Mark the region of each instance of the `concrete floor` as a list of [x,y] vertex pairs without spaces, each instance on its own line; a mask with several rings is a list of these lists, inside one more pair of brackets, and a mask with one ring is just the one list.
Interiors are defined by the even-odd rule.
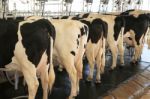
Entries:
[[[101,81],[103,81],[99,84],[95,84],[94,82],[88,82],[85,80],[89,71],[87,62],[85,60],[84,63],[83,76],[83,80],[80,81],[80,92],[76,99],[101,99],[101,97],[105,95],[108,91],[113,89],[117,87],[117,85],[118,85],[125,81],[134,75],[150,67],[150,63],[142,61],[138,63],[140,64],[134,65],[130,64],[130,57],[126,56],[125,59],[125,66],[120,68],[118,64],[117,68],[113,71],[108,71],[108,70],[110,67],[111,61],[108,60],[112,59],[108,55],[106,65],[105,72],[102,76]],[[56,79],[54,87],[52,92],[50,96],[49,94],[49,99],[66,99],[66,98],[70,93],[70,82],[67,74],[65,70],[63,72],[59,72],[56,68],[55,70],[56,74]],[[14,97],[20,96],[23,95],[27,95],[27,87],[25,87],[22,85],[22,81],[20,81],[18,90],[14,90],[14,86],[13,86],[7,82],[5,83],[0,84],[0,99],[11,99]],[[42,91],[41,86],[40,84],[36,98],[37,99],[42,99]],[[25,98],[20,98],[23,99],[27,99]],[[119,65],[119,60],[118,63]],[[94,77],[95,79],[95,76]]]

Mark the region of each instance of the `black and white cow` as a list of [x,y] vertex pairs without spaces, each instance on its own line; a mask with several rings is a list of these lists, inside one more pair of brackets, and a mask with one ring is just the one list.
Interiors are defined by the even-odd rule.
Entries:
[[[140,57],[142,52],[144,41],[145,43],[145,39],[146,35],[150,34],[149,33],[150,21],[150,14],[144,11],[131,10],[127,10],[129,11],[126,11],[120,14],[124,19],[126,24],[125,23],[124,36],[124,41],[131,46],[133,46],[135,48],[134,53],[132,60],[133,63],[136,63]],[[150,36],[147,36],[147,37],[148,43],[147,41],[149,48],[150,46],[150,42],[149,44],[150,38]],[[129,37],[132,39],[127,38]]]
[[132,10],[128,10],[122,13],[122,15],[134,15],[136,17],[137,15],[137,17],[141,14],[143,14],[147,16],[149,21],[149,26],[146,36],[147,43],[148,45],[149,50],[150,48],[150,11],[145,10],[141,10],[131,9]]
[[87,44],[85,54],[88,60],[90,68],[89,73],[87,80],[89,81],[93,80],[94,69],[95,63],[97,68],[96,75],[96,83],[100,83],[101,78],[100,75],[104,72],[105,60],[105,42],[107,37],[108,27],[107,23],[102,20],[99,18],[84,18],[80,20],[82,22],[88,25],[89,29],[88,43]]
[[40,18],[42,19],[34,20],[28,20],[19,22],[15,20],[10,20],[0,19],[0,66],[3,67],[7,67],[5,68],[17,70],[22,72],[26,82],[27,82],[29,94],[29,99],[35,99],[35,97],[39,83],[36,75],[37,73],[40,77],[42,82],[43,92],[43,99],[47,99],[48,87],[48,86],[51,88],[53,84],[55,76],[54,73],[51,59],[52,54],[53,42],[55,38],[55,30],[53,25],[48,20],[44,19]]
[[84,24],[78,21],[73,20],[57,19],[52,19],[49,21],[51,21],[55,28],[56,32],[56,38],[54,43],[54,47],[53,54],[54,65],[60,65],[64,68],[65,68],[69,75],[71,82],[71,93],[69,97],[69,99],[71,99],[75,96],[76,96],[79,90],[79,81],[82,77],[82,71],[83,65],[82,61],[85,50],[85,47],[87,43],[88,35],[89,30],[88,29],[87,25]]

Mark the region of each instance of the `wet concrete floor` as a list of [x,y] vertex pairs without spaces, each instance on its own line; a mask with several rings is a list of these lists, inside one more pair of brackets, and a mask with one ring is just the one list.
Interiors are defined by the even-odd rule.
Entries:
[[[99,84],[94,84],[96,83],[92,82],[91,83],[86,81],[87,75],[89,71],[87,62],[85,61],[84,60],[83,78],[80,82],[80,92],[76,99],[101,99],[101,97],[107,93],[110,90],[117,87],[117,85],[118,85],[132,76],[144,70],[149,67],[150,67],[150,63],[146,62],[138,62],[140,63],[136,65],[130,64],[130,57],[125,57],[125,66],[120,68],[118,64],[117,68],[113,71],[108,71],[110,67],[111,62],[109,60],[110,57],[107,57],[107,60],[104,74],[102,74],[101,81],[103,81]],[[70,93],[70,82],[67,74],[65,70],[62,72],[61,72],[56,69],[55,68],[56,77],[55,84],[52,92],[50,96],[49,94],[49,99],[66,99],[66,98]],[[14,97],[20,96],[23,95],[27,95],[27,87],[24,87],[22,83],[22,81],[20,81],[19,84],[19,88],[18,90],[14,90],[14,86],[13,86],[7,82],[8,83],[4,83],[0,84],[0,99],[11,99]],[[36,98],[37,99],[42,99],[42,91],[41,86],[40,84]],[[25,98],[20,98],[23,99],[27,99]],[[119,62],[118,63],[119,65]]]

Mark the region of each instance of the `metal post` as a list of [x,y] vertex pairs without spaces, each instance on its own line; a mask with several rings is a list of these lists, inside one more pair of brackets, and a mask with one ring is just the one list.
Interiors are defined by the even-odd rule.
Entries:
[[5,8],[6,4],[6,0],[2,0],[3,10],[3,19],[5,17],[5,13],[6,9]]
[[101,0],[99,0],[99,8],[98,13],[100,13],[101,5]]
[[42,12],[42,16],[44,16],[45,5],[45,1],[41,1]]

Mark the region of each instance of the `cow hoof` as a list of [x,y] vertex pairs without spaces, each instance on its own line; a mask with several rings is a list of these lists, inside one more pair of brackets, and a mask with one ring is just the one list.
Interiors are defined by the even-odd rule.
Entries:
[[95,82],[96,84],[100,84],[101,82],[101,80],[96,80]]
[[68,99],[75,99],[77,97],[75,96],[69,96]]
[[125,65],[126,64],[122,64],[118,66],[120,67],[118,68],[123,68]]
[[102,74],[104,73],[104,69],[99,70],[101,71],[101,75]]
[[114,70],[110,68],[110,69],[107,70],[110,72],[112,72]]
[[107,71],[112,72],[115,68],[116,66],[113,66]]
[[59,67],[58,70],[60,72],[64,71],[63,70],[63,68]]
[[76,97],[77,96],[73,96],[72,99],[75,99]]
[[93,78],[89,76],[87,78],[88,83],[89,82],[91,82]]
[[122,66],[122,67],[126,65],[123,63],[122,62],[120,66]]
[[139,60],[134,63],[136,64],[140,63],[139,62]]
[[77,95],[79,95],[79,91],[77,91]]
[[133,65],[137,65],[139,63],[136,61],[131,61],[130,63]]

